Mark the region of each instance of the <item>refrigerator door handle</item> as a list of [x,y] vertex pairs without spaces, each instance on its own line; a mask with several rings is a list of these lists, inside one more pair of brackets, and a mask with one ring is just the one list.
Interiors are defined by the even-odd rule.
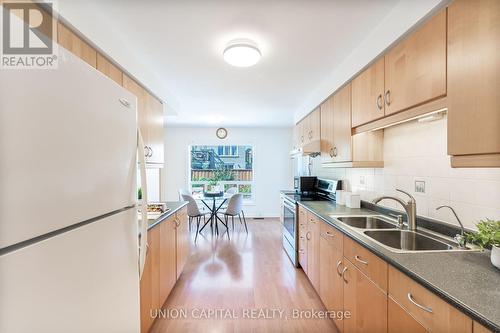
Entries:
[[144,268],[145,263],[147,248],[147,228],[148,224],[147,211],[147,191],[146,170],[146,166],[145,157],[143,153],[142,147],[144,147],[144,142],[139,128],[137,132],[138,140],[138,153],[140,173],[142,194],[141,199],[140,207],[141,215],[141,222],[139,227],[140,231],[139,246],[139,275],[141,278]]

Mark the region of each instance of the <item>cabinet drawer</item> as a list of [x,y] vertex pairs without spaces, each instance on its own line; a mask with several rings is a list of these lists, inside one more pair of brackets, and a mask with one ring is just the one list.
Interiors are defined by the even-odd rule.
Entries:
[[339,250],[342,254],[343,244],[343,235],[342,233],[331,226],[324,222],[320,222],[320,236],[328,242],[328,244],[332,245],[334,249]]
[[344,235],[343,248],[344,257],[350,261],[374,282],[385,292],[387,291],[387,274],[388,266],[386,262],[378,257],[367,249],[363,247],[348,237]]
[[410,278],[390,265],[389,270],[388,284],[390,296],[397,302],[410,314],[424,326],[429,332],[472,332],[472,320],[468,317]]

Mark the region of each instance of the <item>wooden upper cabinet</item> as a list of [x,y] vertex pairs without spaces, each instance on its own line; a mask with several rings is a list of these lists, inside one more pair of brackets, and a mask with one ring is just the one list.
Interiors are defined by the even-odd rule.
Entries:
[[321,104],[320,108],[321,140],[321,154],[322,162],[325,163],[332,162],[334,157],[333,153],[334,139],[334,105],[333,96],[330,96],[326,101]]
[[318,107],[312,112],[311,112],[307,118],[308,130],[307,137],[309,142],[313,141],[320,140],[320,108]]
[[297,143],[297,148],[300,148],[305,142],[304,134],[303,132],[304,124],[304,120],[300,120],[295,126],[295,132]]
[[382,57],[352,80],[352,128],[369,122],[375,120],[384,116],[385,103],[384,102],[384,57]]
[[173,288],[177,279],[176,272],[176,229],[175,216],[172,216],[159,225],[160,233],[160,284],[159,288],[160,294],[160,302],[164,302]]
[[[321,138],[320,117],[320,108],[318,107],[299,122],[295,125],[295,132],[297,136],[298,148],[303,147],[308,144],[312,142],[319,143]],[[317,149],[314,147],[308,146],[313,149]],[[318,152],[320,148],[318,144]]]
[[448,155],[467,155],[486,154],[482,156],[462,156],[452,157],[452,166],[493,167],[500,167],[500,17],[500,0],[479,0],[475,1],[455,0],[448,9]]
[[99,53],[97,53],[97,57],[96,68],[101,72],[121,86],[122,86],[123,78],[123,74],[121,70],[116,66],[109,61],[109,60]]
[[351,83],[342,88],[324,102],[321,106],[321,150],[323,163],[336,162],[343,162],[352,161],[351,146]]
[[163,124],[164,120],[163,113],[163,103],[150,94],[136,82],[125,74],[123,76],[123,86],[137,97],[137,101],[138,123],[145,146],[146,163],[160,164],[164,164],[164,128]]
[[344,263],[346,270],[343,275],[344,277],[344,311],[349,311],[352,317],[344,320],[343,327],[344,325],[343,333],[387,333],[387,295],[376,285],[367,278],[362,272],[346,259],[344,259]]
[[150,152],[147,160],[149,163],[164,164],[164,123],[163,106],[162,102],[150,94],[146,92],[147,98],[147,118],[148,144],[150,148]]
[[97,54],[96,50],[83,40],[79,37],[72,31],[59,21],[57,24],[57,40],[58,44],[62,46],[86,62],[90,65],[95,68],[97,67]]
[[446,95],[446,9],[437,14],[389,51],[385,56],[385,91],[384,95],[386,115],[404,110],[442,96]]
[[333,162],[343,162],[352,161],[351,148],[351,84],[349,83],[341,89],[334,95],[333,100],[334,105],[333,109]]

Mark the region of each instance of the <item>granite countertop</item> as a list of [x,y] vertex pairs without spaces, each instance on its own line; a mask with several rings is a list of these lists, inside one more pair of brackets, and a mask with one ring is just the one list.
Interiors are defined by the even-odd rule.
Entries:
[[152,219],[148,219],[148,230],[149,230],[162,222],[168,218],[180,209],[187,205],[189,203],[186,201],[177,201],[175,202],[165,202],[167,208],[169,208],[166,212],[162,213],[159,217]]
[[352,209],[326,201],[298,201],[298,204],[310,210],[323,220],[350,237],[433,292],[458,309],[492,330],[500,333],[500,270],[496,269],[490,262],[489,251],[483,252],[446,252],[400,253],[392,252],[370,238],[355,231],[350,227],[330,217],[332,215],[381,214],[367,209]]

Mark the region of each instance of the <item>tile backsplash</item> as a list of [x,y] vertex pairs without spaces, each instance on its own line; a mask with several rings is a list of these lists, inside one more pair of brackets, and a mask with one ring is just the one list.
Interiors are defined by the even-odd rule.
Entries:
[[[384,168],[351,169],[347,168],[325,168],[321,166],[321,157],[312,159],[312,173],[320,177],[341,179],[345,180],[344,189],[360,194],[363,200],[369,201],[380,195],[392,195],[405,197],[394,190],[399,188],[412,194],[417,199],[417,214],[451,223],[457,224],[451,212],[447,209],[436,211],[436,207],[443,205],[449,205],[455,208],[465,227],[475,229],[475,223],[484,218],[500,219],[500,168],[471,168],[459,169],[451,168],[446,146],[447,138],[446,117],[433,122],[421,123],[415,121],[384,129]],[[395,201],[385,200],[380,203],[390,208],[403,209]]]

